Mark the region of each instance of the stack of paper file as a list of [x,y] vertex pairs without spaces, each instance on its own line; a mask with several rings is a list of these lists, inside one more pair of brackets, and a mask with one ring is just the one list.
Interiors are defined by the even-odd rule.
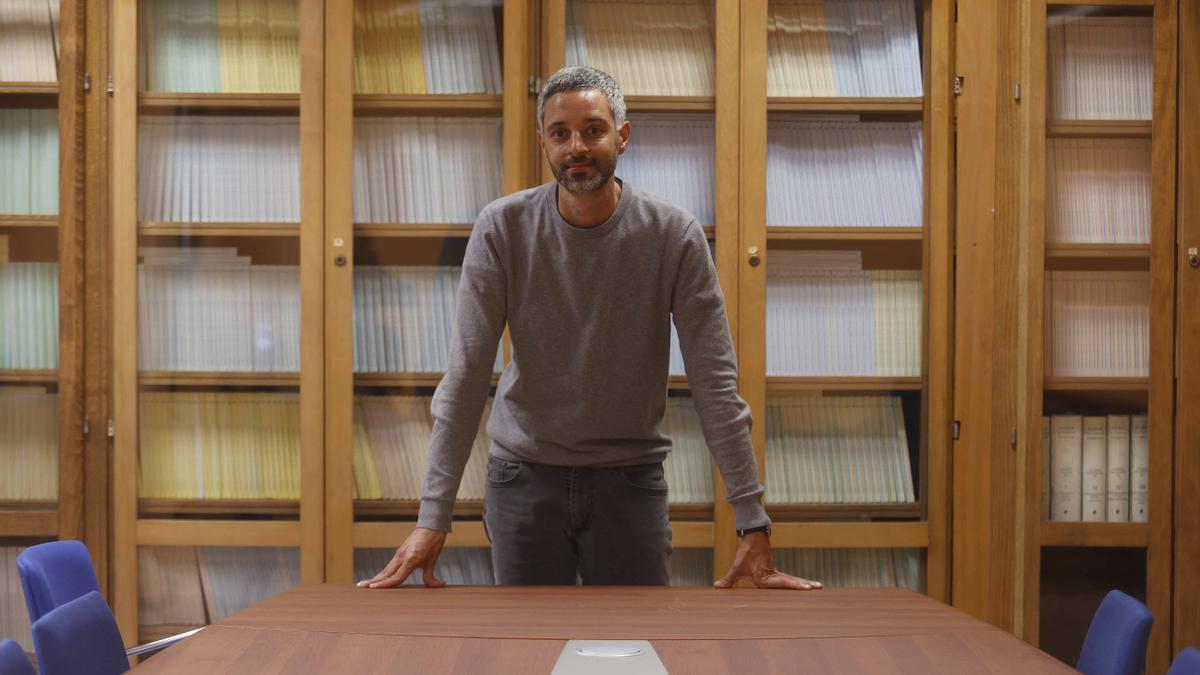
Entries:
[[830,504],[913,503],[915,497],[902,404],[899,396],[823,396],[819,394],[773,395],[768,401],[766,424],[767,446],[765,477],[765,498],[768,503],[795,504]]
[[[457,292],[462,267],[404,266],[359,266],[354,271],[353,321],[354,325],[354,371],[359,372],[443,372],[447,370],[451,339],[455,326]],[[503,371],[503,350],[497,345],[494,371]]]
[[59,332],[58,293],[58,263],[0,263],[0,369],[53,369],[58,367]]
[[34,649],[28,614],[16,564],[17,557],[25,547],[0,547],[0,635],[5,639],[15,639],[27,653],[33,653]]
[[354,85],[356,93],[387,94],[440,94],[501,93],[503,87],[498,33],[496,19],[502,9],[499,0],[356,0],[354,7],[355,32]]
[[768,95],[786,97],[918,97],[923,90],[915,5],[907,0],[770,0],[768,20]]
[[919,549],[774,549],[775,566],[782,571],[804,578],[822,582],[823,586],[836,588],[871,587],[896,587],[920,591],[921,579]]
[[233,93],[297,93],[300,87],[299,24],[299,0],[156,0],[139,3],[141,26],[141,76],[143,89],[162,92]]
[[767,375],[775,376],[915,376],[920,374],[922,305],[920,272],[915,270],[863,271],[856,263],[837,267],[843,257],[835,254],[834,265],[827,264],[827,252],[779,250],[769,253],[767,284]]
[[58,62],[61,46],[59,38],[60,0],[4,0],[0,5],[0,82],[12,83],[45,82],[56,82]]
[[1077,120],[1090,119],[1147,120],[1152,117],[1154,80],[1153,17],[1049,16],[1047,20],[1048,38],[1047,61],[1048,69],[1049,115],[1051,119]]
[[1074,522],[1148,522],[1149,419],[1147,414],[1117,415],[1058,415],[1042,417],[1042,520]]
[[294,117],[263,117],[145,116],[139,119],[138,160],[138,218],[143,221],[197,222],[300,222],[300,164],[298,119]]
[[1045,353],[1046,375],[1076,377],[1143,377],[1148,375],[1150,342],[1149,277],[1147,272],[1099,271],[1051,271],[1046,274],[1045,285],[1046,300]]
[[489,118],[358,118],[354,123],[354,220],[361,223],[473,223],[484,206],[503,195],[503,166],[501,120]]
[[58,111],[51,109],[0,109],[0,177],[0,215],[52,215],[57,213],[59,208],[58,174],[59,156],[58,127]]
[[715,177],[715,129],[712,115],[668,114],[631,114],[631,139],[624,154],[618,159],[616,175],[638,190],[648,193],[686,210],[702,225],[715,225]]
[[147,498],[182,499],[266,499],[295,500],[300,498],[300,445],[298,395],[287,393],[142,392],[139,399],[140,449],[140,496]]
[[568,0],[567,5],[566,65],[591,65],[611,75],[620,85],[625,95],[712,96],[714,91],[714,0]]
[[2,387],[0,391],[0,464],[4,469],[0,474],[0,501],[17,500],[45,501],[56,500],[58,493],[58,452],[57,395],[38,388]]
[[[442,549],[435,568],[435,576],[453,585],[495,585],[490,549],[483,547],[448,547]],[[355,580],[372,579],[391,562],[395,549],[355,548],[354,555]],[[405,585],[423,585],[423,572],[418,569],[405,581]]]
[[139,366],[141,370],[294,372],[299,370],[300,328],[299,268],[295,266],[255,265],[231,248],[145,248],[138,249],[143,261],[139,266]]
[[1050,138],[1047,142],[1047,241],[1059,243],[1149,243],[1151,211],[1151,142],[1149,138]]
[[866,122],[773,117],[768,120],[767,220],[768,226],[875,227],[918,227],[922,226],[923,162],[923,136],[920,122]]

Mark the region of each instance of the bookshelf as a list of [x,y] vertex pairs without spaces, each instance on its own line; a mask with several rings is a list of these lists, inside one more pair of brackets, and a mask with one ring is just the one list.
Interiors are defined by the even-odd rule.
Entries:
[[128,642],[208,622],[298,583],[324,580],[321,293],[319,268],[323,216],[321,116],[321,1],[259,0],[241,3],[133,0],[115,4],[111,15],[113,79],[111,146],[114,157],[135,158],[112,166],[113,357],[112,362],[113,450],[112,606]]
[[[0,23],[0,40],[9,50],[0,69],[0,195],[0,361],[0,455],[12,470],[0,482],[0,573],[16,582],[15,558],[23,547],[54,539],[84,538],[84,336],[82,306],[84,233],[83,174],[83,93],[82,2],[26,0],[9,4]],[[0,628],[32,654],[33,647],[23,606],[19,601],[0,610]],[[97,542],[90,541],[95,557],[104,554]]]
[[[1116,587],[1144,600],[1156,617],[1148,651],[1147,672],[1164,672],[1171,657],[1172,482],[1175,303],[1176,6],[1174,2],[1050,2],[1033,7],[1031,33],[1030,164],[1030,266],[1041,265],[1041,275],[1032,272],[1029,339],[1045,345],[1029,351],[1027,407],[1031,421],[1047,416],[1055,426],[1051,438],[1027,436],[1031,448],[1025,468],[1025,512],[1017,535],[1029,543],[1020,561],[1027,576],[1019,601],[1022,636],[1066,662],[1073,662],[1096,606],[1106,591]],[[1082,341],[1075,334],[1082,320],[1115,327]],[[1061,523],[1066,503],[1082,498],[1082,517]],[[1107,512],[1089,515],[1097,500],[1106,500]],[[1082,496],[1078,491],[1075,471],[1082,471]],[[1082,438],[1070,430],[1082,419]],[[1123,445],[1131,432],[1131,457]],[[1123,284],[1128,293],[1111,293]]]

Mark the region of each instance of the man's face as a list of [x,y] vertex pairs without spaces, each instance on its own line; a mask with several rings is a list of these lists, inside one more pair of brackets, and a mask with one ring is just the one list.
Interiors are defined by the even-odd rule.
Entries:
[[631,125],[626,121],[617,129],[605,95],[598,88],[558,93],[547,100],[543,112],[543,127],[537,134],[557,182],[572,194],[590,193],[603,187],[614,174],[618,156],[625,151]]

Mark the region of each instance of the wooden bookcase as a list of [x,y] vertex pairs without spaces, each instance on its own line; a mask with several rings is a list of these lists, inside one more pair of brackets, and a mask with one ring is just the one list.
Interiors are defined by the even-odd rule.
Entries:
[[[355,398],[377,394],[431,395],[441,372],[355,372],[355,266],[453,264],[471,230],[471,222],[363,222],[355,216],[355,122],[413,117],[495,119],[501,127],[502,193],[524,189],[550,177],[534,140],[536,85],[566,63],[568,6],[566,0],[503,0],[494,11],[503,55],[500,93],[404,94],[355,91],[356,22],[354,4],[299,0],[300,82],[299,93],[213,93],[158,91],[140,84],[139,58],[144,58],[139,27],[147,0],[122,0],[113,7],[113,156],[137,157],[139,124],[149,119],[299,116],[300,222],[191,222],[155,217],[138,219],[138,163],[124,162],[113,166],[114,371],[113,605],[127,637],[138,635],[138,549],[143,546],[260,546],[299,547],[301,580],[346,583],[355,576],[355,549],[396,547],[414,526],[416,502],[354,499]],[[766,470],[766,420],[770,393],[901,394],[915,405],[913,477],[918,498],[906,503],[772,504],[776,548],[916,549],[920,551],[921,585],[934,598],[949,599],[949,444],[951,212],[950,3],[933,0],[913,3],[919,49],[921,95],[897,97],[767,97],[767,0],[711,2],[713,63],[711,95],[630,94],[630,113],[708,115],[714,124],[714,219],[707,226],[741,363],[742,393],[755,413],[753,438],[761,470]],[[300,368],[289,372],[166,369],[138,364],[138,263],[140,246],[231,248],[261,264],[300,265]],[[859,251],[878,268],[913,270],[920,278],[920,364],[915,374],[896,376],[766,376],[766,268],[775,249]],[[299,500],[148,498],[139,494],[139,397],[143,391],[251,392],[278,390],[299,392],[301,476]],[[920,222],[904,227],[767,226],[767,117],[853,115],[868,120],[900,120],[920,127]],[[675,547],[712,551],[715,574],[724,574],[736,547],[733,519],[719,476],[714,476],[714,504],[672,507]],[[487,547],[476,505],[460,504],[448,547]],[[749,261],[752,246],[768,259],[766,267]],[[672,375],[671,390],[686,391],[686,377]],[[161,630],[142,626],[144,638]]]
[[[58,150],[55,157],[57,204],[34,213],[24,212],[16,205],[0,215],[0,237],[7,238],[7,263],[53,263],[57,265],[57,295],[51,301],[55,306],[26,307],[17,314],[32,323],[37,315],[48,318],[40,329],[48,330],[55,315],[58,343],[51,362],[22,362],[0,369],[0,390],[20,389],[55,397],[57,440],[57,483],[54,498],[33,500],[0,494],[0,546],[23,546],[51,539],[82,539],[84,528],[84,460],[85,427],[83,394],[84,338],[84,218],[83,181],[84,87],[83,2],[65,0],[60,4],[57,30],[52,33],[49,21],[23,26],[26,31],[44,30],[37,48],[53,53],[58,42],[56,81],[0,82],[0,109],[9,115],[32,110],[44,121],[53,119]],[[27,335],[26,340],[50,337],[42,333],[28,335],[32,324],[4,326],[8,335]],[[7,129],[8,138],[16,138],[16,129]],[[102,424],[98,419],[88,423],[89,429]],[[35,134],[31,121],[27,137]],[[103,556],[103,550],[93,550],[93,555]],[[14,433],[18,430],[8,429],[0,433]],[[33,172],[32,164],[24,171]]]
[[[1144,600],[1156,617],[1148,651],[1147,672],[1164,672],[1171,657],[1172,466],[1175,351],[1175,245],[1177,6],[1174,0],[1094,3],[1056,1],[1032,4],[1030,61],[1029,266],[1046,271],[1041,275],[1031,272],[1027,305],[1030,347],[1027,360],[1029,421],[1064,412],[1088,415],[1149,413],[1148,522],[1045,522],[1041,516],[1041,466],[1047,449],[1038,434],[1026,466],[1025,517],[1027,582],[1024,588],[1023,637],[1072,664],[1096,605],[1106,591],[1116,587]],[[1051,272],[1076,270],[1144,272],[1148,276],[1149,358],[1147,377],[1112,377],[1100,372],[1084,377],[1060,377],[1050,372],[1042,345],[1049,331],[1043,294]],[[1056,17],[1143,17],[1153,28],[1153,92],[1150,119],[1055,119],[1049,58],[1049,22]],[[1148,139],[1150,176],[1148,241],[1133,243],[1057,243],[1051,232],[1049,185],[1055,176],[1047,146],[1059,139],[1108,139],[1112,138]]]
[[[112,62],[111,135],[111,169],[113,309],[112,372],[113,449],[112,606],[128,643],[172,633],[175,626],[141,626],[139,620],[139,547],[276,547],[299,550],[299,581],[324,581],[324,361],[322,245],[325,202],[323,152],[324,66],[323,3],[319,0],[293,1],[295,35],[280,27],[274,38],[293,41],[294,52],[279,52],[278,61],[298,71],[291,93],[255,93],[269,87],[243,83],[211,87],[180,80],[162,87],[146,73],[158,68],[147,46],[151,13],[168,5],[151,0],[126,0],[112,4],[110,53]],[[138,282],[143,247],[171,247],[194,254],[228,248],[256,264],[289,265],[299,268],[298,335],[277,336],[276,341],[296,340],[299,367],[250,370],[243,367],[189,367],[185,364],[140,363],[140,306],[153,290]],[[185,396],[193,394],[235,397],[254,392],[283,392],[293,398],[298,499],[143,499],[140,487],[143,457],[149,450],[139,442],[144,398],[150,392]],[[187,150],[203,150],[219,138],[221,124],[256,118],[282,119],[293,128],[298,180],[292,192],[299,218],[289,222],[214,222],[213,217],[139,210],[139,199],[154,201],[159,195],[153,186],[139,186],[139,172],[154,172],[139,165],[139,132],[142,126],[203,120],[215,130]],[[187,184],[158,185],[162,192],[211,186],[219,173],[237,168],[228,162]],[[161,140],[147,136],[147,153],[157,150],[156,160],[170,157],[172,148],[154,148]],[[246,221],[265,220],[247,212]],[[145,330],[159,330],[162,325],[149,323]]]

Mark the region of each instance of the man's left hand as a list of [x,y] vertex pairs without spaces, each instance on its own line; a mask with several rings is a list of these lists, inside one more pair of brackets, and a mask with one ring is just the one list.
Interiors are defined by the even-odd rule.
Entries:
[[715,588],[732,588],[740,579],[750,579],[757,588],[764,588],[802,590],[813,590],[823,588],[821,583],[790,575],[776,569],[773,564],[770,544],[768,537],[765,533],[758,532],[749,534],[742,538],[736,553],[734,563],[726,575],[714,583]]

